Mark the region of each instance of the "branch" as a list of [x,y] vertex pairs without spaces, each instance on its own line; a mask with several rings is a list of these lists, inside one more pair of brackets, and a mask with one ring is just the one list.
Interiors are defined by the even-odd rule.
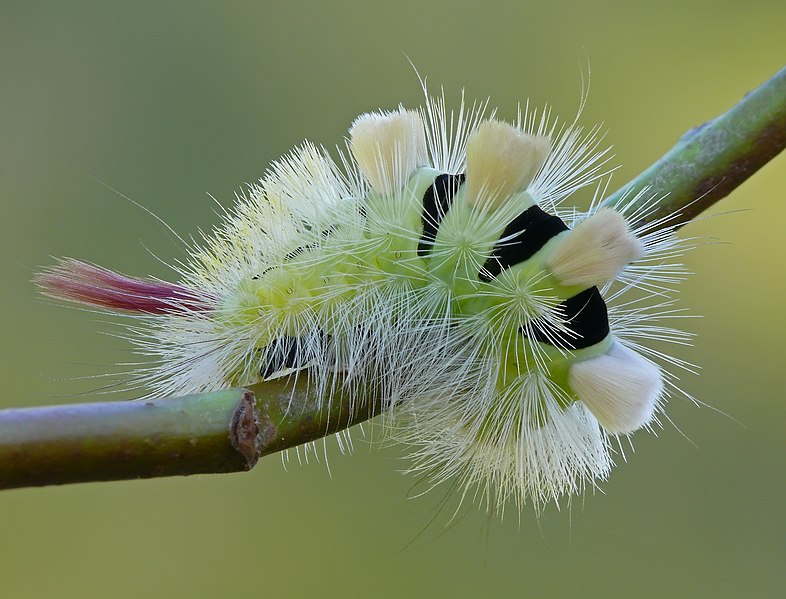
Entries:
[[151,401],[94,403],[22,409],[10,409],[0,412],[0,487],[6,488],[104,480],[179,475],[207,472],[228,472],[251,469],[259,457],[256,409],[253,393],[242,389]]
[[93,403],[0,410],[0,489],[83,482],[244,471],[252,468],[262,456],[329,435],[373,416],[375,407],[372,403],[350,410],[349,399],[338,395],[330,405],[320,409],[315,396],[303,383],[290,386],[284,378],[244,388],[143,401]]
[[[321,407],[302,379],[296,384],[280,379],[242,388],[175,398],[162,398],[148,401],[97,403],[0,411],[0,489],[81,482],[242,471],[252,468],[261,456],[315,440],[372,417],[380,404],[367,398],[365,403],[355,406],[351,397],[338,394],[330,405]],[[672,149],[632,181],[608,198],[604,204],[612,206],[648,187],[642,201],[659,196],[658,208],[646,217],[660,228],[685,224],[742,183],[786,147],[786,67],[726,113],[686,133]]]
[[649,188],[640,201],[646,202],[653,197],[661,197],[657,210],[650,212],[644,222],[632,223],[633,227],[662,219],[659,228],[685,224],[734,190],[786,147],[786,66],[765,83],[747,95],[729,111],[685,133],[675,146],[642,173],[604,201],[605,206],[613,206],[641,190]]

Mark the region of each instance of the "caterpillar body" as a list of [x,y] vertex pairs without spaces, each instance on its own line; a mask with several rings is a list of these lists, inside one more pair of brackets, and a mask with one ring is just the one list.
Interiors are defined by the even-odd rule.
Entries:
[[[273,166],[262,180],[243,195],[221,228],[193,250],[177,284],[128,277],[76,260],[64,260],[39,276],[38,283],[52,296],[132,314],[139,319],[132,336],[140,351],[158,358],[154,367],[139,375],[152,393],[174,395],[245,385],[280,376],[304,377],[320,399],[329,403],[338,391],[354,398],[378,397],[397,437],[412,446],[413,471],[424,473],[433,485],[457,476],[464,488],[499,509],[509,499],[541,505],[606,478],[612,465],[611,439],[652,424],[672,383],[653,358],[679,363],[643,346],[642,339],[685,341],[685,335],[660,324],[669,311],[666,286],[681,276],[680,266],[668,262],[680,246],[670,230],[630,227],[647,214],[641,193],[630,200],[638,209],[593,207],[586,214],[562,205],[575,190],[601,181],[608,158],[595,129],[586,134],[575,123],[559,127],[546,113],[525,110],[513,125],[486,116],[485,104],[448,114],[443,98],[427,98],[424,109],[361,114],[349,129],[349,154],[334,162],[326,151],[307,142]],[[620,298],[636,288],[641,297],[627,303]]]

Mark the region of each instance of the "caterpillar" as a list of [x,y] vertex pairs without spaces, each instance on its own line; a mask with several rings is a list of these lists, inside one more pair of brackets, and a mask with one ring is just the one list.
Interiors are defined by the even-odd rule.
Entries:
[[[177,283],[130,277],[84,262],[65,258],[39,275],[36,281],[47,295],[135,316],[131,336],[139,352],[155,357],[155,365],[136,376],[154,395],[180,395],[254,383],[278,377],[305,377],[321,401],[330,403],[339,388],[359,402],[371,395],[380,398],[393,435],[411,447],[412,471],[424,475],[430,486],[451,480],[494,510],[510,501],[540,505],[580,492],[609,476],[615,440],[655,424],[675,381],[661,366],[683,363],[645,345],[647,340],[685,342],[686,334],[662,324],[672,311],[669,286],[682,278],[682,266],[671,261],[682,249],[671,228],[630,224],[647,221],[648,203],[642,190],[623,206],[603,207],[599,201],[610,155],[596,127],[586,132],[576,121],[564,124],[526,105],[512,124],[498,119],[485,102],[449,112],[444,98],[427,94],[423,108],[372,112],[357,117],[337,161],[324,149],[307,142],[271,166],[263,178],[245,191],[219,228],[191,248]],[[596,186],[595,199],[587,212],[565,207],[565,199],[587,186]]]

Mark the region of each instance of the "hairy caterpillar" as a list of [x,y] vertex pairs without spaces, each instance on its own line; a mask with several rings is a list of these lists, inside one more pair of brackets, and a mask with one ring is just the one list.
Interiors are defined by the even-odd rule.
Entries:
[[352,396],[377,395],[401,439],[413,447],[414,471],[426,473],[433,485],[453,477],[492,507],[501,507],[507,499],[541,505],[606,478],[611,467],[611,439],[653,423],[672,382],[653,360],[680,363],[642,345],[642,339],[685,341],[685,334],[660,324],[671,308],[667,286],[681,277],[680,266],[668,262],[680,250],[671,230],[658,230],[652,223],[637,231],[628,224],[646,217],[646,204],[636,195],[637,212],[600,207],[597,200],[586,214],[562,205],[569,195],[602,179],[608,158],[595,129],[585,134],[576,123],[560,126],[545,112],[524,110],[513,125],[487,115],[485,103],[449,114],[443,99],[427,97],[424,109],[369,113],[356,118],[349,132],[348,150],[337,165],[324,149],[306,143],[272,166],[264,178],[244,195],[220,228],[193,250],[178,283],[133,278],[75,260],[63,260],[38,277],[38,283],[51,296],[132,314],[139,319],[132,331],[140,352],[156,357],[156,364],[139,377],[154,395],[177,395],[253,383],[279,376],[305,377],[323,402],[330,402],[338,385]]

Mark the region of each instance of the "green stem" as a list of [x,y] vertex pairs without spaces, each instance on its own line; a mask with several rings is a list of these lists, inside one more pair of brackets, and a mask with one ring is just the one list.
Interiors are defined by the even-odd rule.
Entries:
[[293,386],[282,379],[248,387],[179,397],[132,402],[108,402],[0,410],[0,489],[70,483],[244,471],[252,468],[260,457],[331,434],[372,416],[375,406],[364,405],[350,413],[348,400],[340,396],[328,406],[321,406],[303,383]]
[[240,388],[218,392],[149,401],[94,403],[6,410],[0,411],[0,488],[192,474],[204,472],[228,472],[252,468],[258,459],[253,395]]
[[729,111],[685,133],[675,146],[638,176],[604,201],[608,207],[624,202],[624,198],[648,188],[640,202],[647,202],[654,197],[661,198],[656,209],[633,226],[661,220],[659,227],[685,224],[735,189],[786,147],[786,66],[766,82],[746,96]]
[[[137,402],[113,402],[0,411],[0,488],[249,470],[259,457],[329,435],[374,416],[380,403],[370,400],[355,407],[350,396],[337,395],[329,406],[322,406],[302,381],[295,386],[282,379],[239,389]],[[683,225],[733,190],[786,147],[786,67],[727,112],[685,134],[669,152],[604,202],[611,207],[643,189],[642,203],[658,197],[657,208],[638,224],[655,223],[655,228]]]

